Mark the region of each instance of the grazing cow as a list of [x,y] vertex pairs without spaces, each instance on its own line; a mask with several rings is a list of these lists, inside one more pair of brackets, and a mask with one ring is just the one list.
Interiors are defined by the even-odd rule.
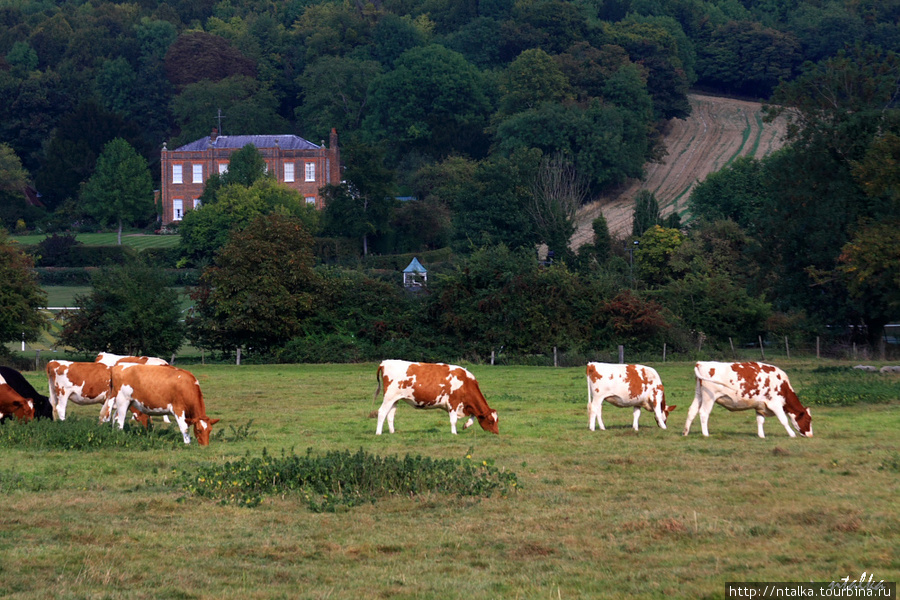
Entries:
[[6,381],[2,375],[0,375],[0,423],[9,415],[26,422],[34,418],[35,411],[33,402],[29,399],[24,397],[15,391]]
[[[120,364],[133,363],[138,364],[161,365],[168,365],[169,363],[161,358],[142,356],[119,355],[105,352],[100,352],[95,359],[95,362],[103,364],[110,367]],[[101,409],[100,418],[101,422],[106,422],[111,418],[113,397],[109,397]],[[144,427],[148,427],[150,423],[150,418],[139,410],[131,408],[132,418],[140,422]],[[164,414],[163,419],[166,424],[170,422],[168,416]]]
[[186,444],[190,444],[189,426],[193,424],[194,434],[199,444],[204,446],[209,444],[211,428],[220,419],[209,419],[206,413],[202,394],[198,380],[188,371],[168,365],[144,365],[133,363],[115,365],[111,370],[111,394],[114,399],[115,417],[121,430],[124,426],[129,407],[134,407],[148,415],[170,415],[174,417]]
[[635,364],[625,365],[589,362],[586,371],[588,390],[588,402],[589,430],[595,430],[595,422],[602,430],[606,430],[601,417],[601,410],[604,400],[617,407],[633,407],[633,429],[637,431],[641,408],[653,412],[659,427],[666,430],[667,415],[675,409],[676,405],[666,406],[664,388],[657,372],[652,368]]
[[481,392],[474,376],[464,368],[455,365],[412,362],[397,360],[385,360],[378,366],[377,373],[378,382],[373,400],[383,388],[384,396],[382,404],[378,411],[377,435],[381,434],[386,417],[390,433],[394,433],[394,417],[399,400],[404,400],[413,407],[422,409],[441,408],[449,412],[452,433],[457,435],[456,422],[461,417],[470,416],[463,429],[468,428],[476,417],[484,430],[498,435],[498,413],[490,408]]
[[109,398],[110,378],[109,367],[101,363],[58,361],[54,360],[49,362],[46,369],[49,384],[50,402],[60,420],[65,420],[68,400],[80,405],[96,404],[105,402]]
[[757,362],[726,363],[716,362],[698,362],[695,366],[696,386],[695,397],[689,411],[683,434],[688,435],[693,420],[699,411],[702,434],[708,436],[708,419],[715,402],[732,411],[754,409],[757,414],[758,436],[764,438],[763,424],[766,416],[776,416],[792,438],[796,436],[791,425],[803,436],[813,437],[810,410],[801,404],[785,373],[775,366]]
[[34,417],[37,419],[47,418],[52,420],[53,416],[53,410],[49,400],[48,396],[38,393],[35,389],[24,377],[21,373],[14,369],[4,366],[0,366],[0,377],[17,393],[21,396],[32,401],[34,409]]

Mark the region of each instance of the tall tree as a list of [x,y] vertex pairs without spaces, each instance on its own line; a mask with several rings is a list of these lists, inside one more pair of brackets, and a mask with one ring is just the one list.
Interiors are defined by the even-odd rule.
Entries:
[[238,346],[265,352],[299,334],[304,319],[314,313],[316,276],[313,270],[312,238],[298,218],[276,214],[258,216],[245,229],[232,231],[228,241],[217,254],[214,266],[204,271],[200,285],[192,295],[197,304],[197,312],[190,322],[191,340],[200,347],[228,351]]
[[633,215],[632,235],[636,237],[642,235],[648,230],[654,226],[660,224],[660,209],[655,194],[647,190],[642,190],[635,196]]
[[81,351],[92,353],[106,351],[119,354],[144,355],[167,357],[178,350],[185,335],[178,293],[173,289],[171,278],[163,270],[156,267],[136,263],[127,265],[101,268],[93,277],[91,293],[76,296],[75,304],[80,308],[63,313],[65,322],[60,337],[60,342]]
[[47,323],[47,317],[39,310],[46,305],[46,294],[39,285],[33,271],[33,260],[8,241],[6,229],[0,228],[0,279],[3,283],[0,287],[0,353],[5,352],[5,343],[23,340],[32,341],[36,339]]
[[37,217],[40,212],[28,203],[25,193],[26,188],[30,183],[30,176],[23,167],[19,158],[11,147],[4,143],[0,143],[0,216],[0,227],[4,226],[12,230],[19,219],[28,221]]
[[560,153],[543,158],[532,185],[532,201],[526,208],[534,221],[535,229],[541,241],[560,258],[572,258],[568,242],[575,230],[575,219],[577,212],[587,195],[587,184],[577,171],[571,161]]
[[81,197],[85,212],[107,225],[111,221],[118,223],[117,241],[120,246],[123,224],[127,223],[131,225],[140,220],[152,217],[154,211],[153,186],[146,160],[142,157],[123,139],[117,138],[106,145],[97,162],[97,168],[82,190]]

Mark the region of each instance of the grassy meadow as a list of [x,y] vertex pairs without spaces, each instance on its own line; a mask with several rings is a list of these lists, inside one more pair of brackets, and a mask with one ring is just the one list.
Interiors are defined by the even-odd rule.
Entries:
[[[499,411],[500,436],[489,435],[476,426],[452,437],[446,412],[397,407],[396,434],[375,437],[374,365],[185,366],[199,378],[209,414],[227,434],[204,449],[173,434],[152,448],[45,449],[31,445],[0,447],[0,598],[354,599],[405,598],[727,598],[726,581],[831,581],[873,572],[876,580],[898,581],[900,572],[900,379],[883,377],[893,394],[891,401],[853,406],[813,406],[814,438],[790,438],[775,418],[766,419],[766,439],[757,438],[754,414],[715,408],[710,418],[710,439],[700,436],[698,418],[689,437],[680,435],[694,388],[689,363],[656,364],[667,389],[667,402],[678,406],[663,431],[645,411],[639,432],[631,431],[631,410],[604,406],[605,431],[588,431],[584,369],[471,366],[491,407]],[[462,498],[434,493],[393,497],[333,512],[313,513],[296,493],[264,497],[259,507],[247,508],[187,494],[181,479],[202,467],[260,455],[264,448],[269,454],[364,450],[381,456],[414,455],[488,462],[517,476],[518,490],[505,496]],[[821,379],[813,361],[782,362],[802,399]],[[62,429],[95,417],[100,406],[69,406],[75,421],[48,424]],[[39,390],[47,386],[41,373],[25,374]]]
[[[175,235],[155,235],[142,232],[122,232],[122,245],[131,247],[138,251],[150,248],[170,248],[178,245],[181,236]],[[80,233],[76,234],[76,240],[88,246],[111,246],[118,245],[118,234],[114,232],[106,232],[104,233]],[[37,245],[46,238],[47,234],[29,234],[27,235],[11,235],[10,239],[22,245]]]

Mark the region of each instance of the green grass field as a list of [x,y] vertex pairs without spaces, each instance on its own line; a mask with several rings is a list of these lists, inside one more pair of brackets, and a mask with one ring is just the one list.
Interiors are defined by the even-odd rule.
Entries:
[[[151,248],[170,248],[178,245],[180,236],[176,235],[157,235],[134,232],[130,233],[122,232],[122,244],[140,250]],[[76,240],[88,246],[108,246],[117,245],[117,232],[109,233],[77,233]],[[34,234],[32,235],[10,236],[11,240],[23,245],[36,245],[46,238],[45,234]]]
[[[395,435],[374,436],[374,365],[187,366],[201,381],[209,416],[222,419],[216,430],[252,424],[253,438],[186,446],[173,437],[171,445],[149,451],[122,448],[87,451],[0,447],[0,598],[195,598],[199,599],[362,598],[727,598],[726,581],[830,581],[867,572],[888,582],[900,579],[900,443],[900,392],[889,403],[812,408],[814,438],[790,438],[775,418],[766,420],[766,439],[757,438],[754,414],[713,410],[709,438],[701,437],[697,420],[689,437],[680,435],[694,390],[690,363],[655,364],[666,386],[668,403],[678,405],[664,431],[644,412],[639,433],[631,430],[631,410],[604,407],[605,431],[588,431],[584,369],[471,366],[491,407],[499,411],[500,436],[489,435],[476,426],[452,437],[447,413],[398,406]],[[518,475],[518,491],[506,497],[463,499],[436,494],[392,498],[331,513],[313,513],[297,495],[267,497],[254,509],[188,496],[178,484],[181,473],[263,452],[271,453],[362,449],[383,456],[407,454],[491,462]],[[783,363],[802,399],[820,377],[812,360]],[[69,407],[76,418],[95,418],[99,406]],[[41,373],[25,374],[37,388],[47,386]],[[896,392],[900,385],[896,376],[885,385]]]

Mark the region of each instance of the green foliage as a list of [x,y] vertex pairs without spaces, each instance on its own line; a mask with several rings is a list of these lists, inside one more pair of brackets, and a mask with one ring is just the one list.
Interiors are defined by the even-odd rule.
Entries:
[[492,461],[483,460],[479,465],[471,457],[471,450],[465,459],[435,459],[420,456],[382,457],[360,450],[352,454],[348,451],[335,451],[316,456],[309,447],[305,456],[282,452],[281,458],[270,456],[264,448],[260,457],[251,457],[249,453],[243,458],[220,465],[206,465],[182,474],[183,489],[190,494],[248,507],[258,506],[266,495],[299,495],[304,499],[309,509],[315,512],[332,512],[394,496],[413,497],[428,494],[443,494],[459,496],[489,497],[495,494],[505,495],[516,490],[517,480],[515,473],[494,467]]
[[196,303],[197,313],[189,321],[191,339],[201,348],[228,350],[238,347],[251,347],[263,352],[288,340],[299,332],[302,320],[313,313],[315,277],[312,267],[312,239],[299,218],[277,214],[257,216],[242,230],[232,232],[227,243],[217,252],[214,266],[207,269],[201,277],[201,284],[192,296]]
[[76,451],[91,452],[109,449],[139,451],[166,449],[173,450],[185,446],[181,435],[177,428],[154,428],[146,429],[139,425],[126,421],[124,430],[120,430],[117,425],[108,423],[99,423],[96,418],[87,418],[71,415],[64,421],[36,420],[26,423],[15,421],[4,423],[0,430],[0,447],[8,449],[25,449],[47,451]]
[[23,167],[21,161],[12,148],[7,143],[0,143],[0,226],[12,230],[20,219],[33,226],[40,217],[41,211],[31,206],[26,199],[25,190],[31,179],[29,174]]
[[83,189],[80,196],[85,212],[105,224],[112,222],[117,223],[121,241],[121,232],[123,225],[131,225],[145,220],[152,216],[154,211],[153,194],[153,187],[147,162],[123,139],[117,138],[107,144],[98,159],[95,171]]
[[75,303],[79,309],[63,312],[64,326],[59,338],[61,343],[82,351],[93,353],[104,351],[129,355],[170,356],[181,346],[184,334],[178,294],[170,288],[170,279],[162,269],[137,263],[102,268],[93,275],[93,291],[85,296],[76,296]]
[[655,224],[644,232],[634,253],[635,264],[641,279],[651,286],[661,285],[669,280],[673,276],[673,271],[670,262],[673,256],[685,241],[685,237],[678,229],[667,229]]
[[655,194],[646,190],[642,190],[635,196],[632,224],[632,236],[637,237],[644,235],[644,233],[661,223],[660,210]]
[[9,241],[5,229],[0,228],[0,304],[0,343],[23,340],[31,341],[36,340],[48,320],[38,309],[46,305],[46,295],[39,286],[32,270],[33,264],[32,259]]
[[839,260],[838,270],[845,280],[850,296],[870,326],[872,336],[876,339],[881,336],[883,325],[900,316],[900,220],[893,220],[866,224],[860,228],[843,248]]

